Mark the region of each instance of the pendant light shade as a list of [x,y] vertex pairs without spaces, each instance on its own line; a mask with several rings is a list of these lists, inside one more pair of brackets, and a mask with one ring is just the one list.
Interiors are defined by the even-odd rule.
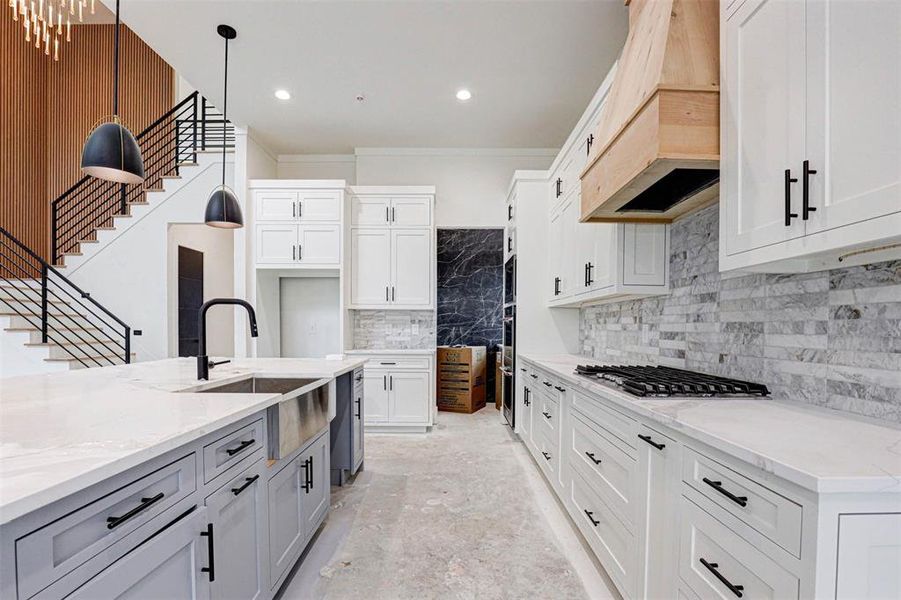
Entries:
[[[214,189],[207,203],[205,214],[205,223],[212,227],[233,229],[243,227],[243,217],[238,200],[233,191],[225,185],[226,163],[226,149],[225,136],[223,136],[222,147],[222,184]],[[223,115],[224,127],[227,127],[227,92],[228,70],[228,41],[235,39],[237,35],[236,30],[229,25],[219,24],[216,31],[225,41],[225,53]]]
[[207,203],[205,213],[205,223],[213,227],[231,229],[243,227],[243,216],[237,198],[231,189],[223,185],[213,191]]
[[81,169],[84,174],[103,180],[125,184],[135,184],[144,182],[144,168],[141,152],[134,135],[122,124],[118,115],[119,61],[119,31],[120,27],[119,10],[119,0],[117,0],[114,39],[114,79],[113,112],[111,120],[98,125],[93,129],[83,147],[81,162]]
[[81,160],[81,169],[84,174],[103,180],[127,184],[138,184],[144,181],[144,170],[140,148],[131,132],[114,116],[113,120],[97,126],[91,133],[84,145]]

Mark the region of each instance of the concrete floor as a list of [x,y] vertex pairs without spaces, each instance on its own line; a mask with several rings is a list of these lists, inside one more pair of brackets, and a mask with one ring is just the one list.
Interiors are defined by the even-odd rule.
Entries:
[[332,509],[327,521],[283,591],[282,600],[334,599],[401,600],[409,598],[550,599],[619,598],[607,579],[602,576],[526,451],[507,427],[500,424],[497,410],[490,406],[473,415],[439,413],[439,424],[427,435],[366,435],[365,470],[344,488],[332,488]]

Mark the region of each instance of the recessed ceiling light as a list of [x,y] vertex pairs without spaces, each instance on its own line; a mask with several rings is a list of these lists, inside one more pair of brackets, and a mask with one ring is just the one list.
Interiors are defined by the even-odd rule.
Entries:
[[275,91],[275,96],[277,99],[284,100],[289,100],[291,97],[290,93],[286,90],[280,89]]
[[470,100],[472,96],[471,92],[467,89],[461,89],[456,92],[456,98],[461,101],[466,101]]

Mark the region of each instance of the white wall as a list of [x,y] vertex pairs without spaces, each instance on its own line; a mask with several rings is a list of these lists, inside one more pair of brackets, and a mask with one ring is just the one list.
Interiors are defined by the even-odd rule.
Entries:
[[339,323],[341,317],[339,291],[339,277],[306,277],[302,278],[280,278],[280,357],[319,357],[323,358],[327,355],[341,352],[340,328]]
[[502,227],[506,224],[505,201],[513,172],[519,169],[548,169],[558,150],[538,149],[357,149],[356,180],[358,185],[435,185],[437,189],[436,204],[436,227]]
[[[169,273],[168,252],[170,224],[203,223],[205,207],[210,193],[221,181],[221,157],[201,154],[199,167],[182,168],[182,180],[173,180],[180,185],[174,193],[151,195],[149,206],[136,208],[127,228],[120,226],[116,231],[102,232],[99,249],[87,251],[82,260],[73,260],[63,273],[85,290],[89,290],[94,298],[134,329],[142,330],[142,336],[132,336],[132,347],[139,361],[162,359],[169,356]],[[232,182],[233,165],[229,156],[225,182]]]
[[[234,268],[236,274],[244,274],[235,277],[234,282],[233,297],[247,300],[258,309],[256,298],[256,276],[253,266],[252,255],[254,226],[249,202],[250,194],[248,184],[251,179],[276,177],[278,164],[276,157],[254,138],[252,131],[235,126],[235,164],[234,187],[245,217],[245,227],[235,231],[234,244]],[[241,315],[234,314],[234,345],[233,356],[244,357],[252,355],[253,342],[246,327],[242,327]]]
[[[203,253],[204,276],[203,287],[203,301],[219,297],[231,297],[234,285],[233,230],[219,229],[202,224],[174,224],[169,227],[168,238],[168,268],[169,332],[168,339],[169,356],[178,356],[178,247],[183,246]],[[211,356],[232,356],[234,346],[234,323],[233,312],[238,311],[246,324],[247,318],[244,309],[226,306],[212,308],[207,315],[207,354]]]
[[349,185],[433,185],[437,187],[436,210],[436,227],[503,227],[506,222],[505,199],[514,170],[531,169],[547,169],[558,151],[554,149],[487,149],[357,148],[354,155],[279,155],[278,178],[329,179],[346,179]]
[[328,179],[345,180],[348,185],[354,185],[356,181],[356,157],[352,155],[279,155],[278,160],[277,178],[282,179]]

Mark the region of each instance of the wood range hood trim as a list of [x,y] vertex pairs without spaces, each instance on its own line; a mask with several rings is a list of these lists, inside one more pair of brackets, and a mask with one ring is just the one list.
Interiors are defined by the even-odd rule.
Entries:
[[716,0],[636,0],[626,3],[630,11],[630,30],[617,70],[609,99],[603,109],[596,137],[598,142],[581,174],[581,222],[644,222],[667,223],[684,214],[716,201],[718,197],[718,182],[706,183],[665,210],[618,210],[660,181],[662,186],[688,172],[688,179],[719,170],[719,4]]

